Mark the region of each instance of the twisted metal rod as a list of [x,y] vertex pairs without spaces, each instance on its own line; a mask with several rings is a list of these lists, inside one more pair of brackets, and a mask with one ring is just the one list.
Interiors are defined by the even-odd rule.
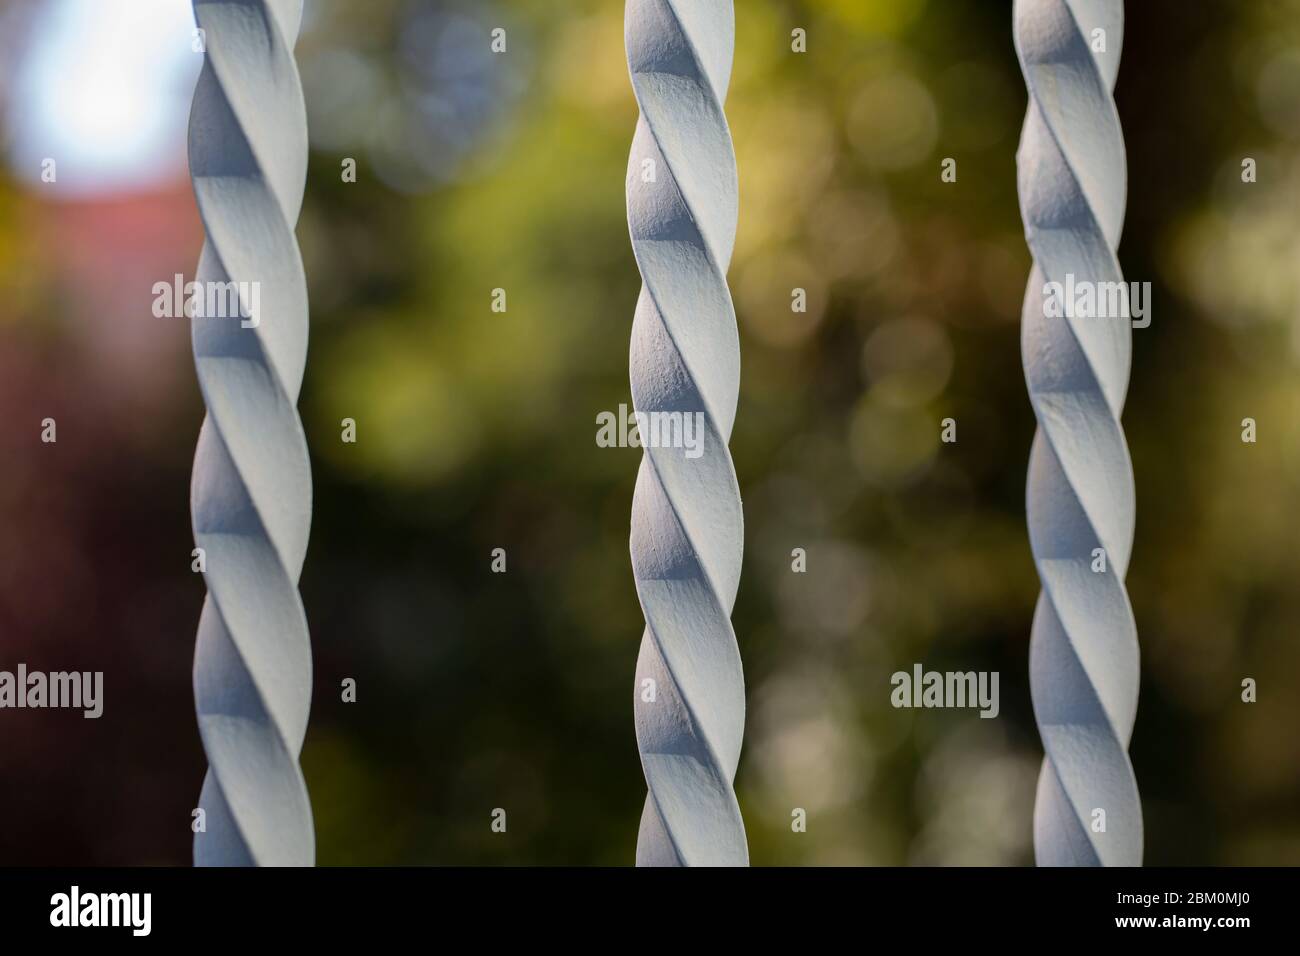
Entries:
[[[1127,749],[1137,709],[1139,669],[1136,627],[1124,582],[1133,540],[1135,515],[1134,477],[1120,420],[1131,369],[1130,319],[1048,315],[1044,291],[1048,282],[1123,282],[1116,251],[1122,230],[1127,186],[1125,149],[1113,97],[1124,27],[1122,0],[1016,0],[1013,13],[1015,44],[1030,98],[1017,159],[1022,216],[1034,263],[1022,311],[1022,357],[1027,386],[1038,424],[1029,462],[1026,499],[1031,546],[1042,587],[1034,618],[1030,649],[1030,692],[1046,756],[1038,780],[1034,822],[1035,852],[1038,865],[1141,865],[1143,838],[1141,805]],[[1104,549],[1105,571],[1094,571],[1097,548]]]
[[702,454],[692,458],[676,447],[644,447],[633,503],[629,552],[646,624],[638,659],[634,710],[638,746],[649,793],[642,814],[637,851],[637,865],[746,865],[749,861],[744,827],[733,785],[742,742],[745,707],[742,665],[730,618],[739,581],[743,543],[742,502],[728,445],[737,406],[740,362],[736,318],[725,276],[734,246],[738,212],[738,181],[734,152],[724,110],[734,51],[734,12],[731,0],[628,0],[625,9],[625,42],[632,83],[641,112],[629,159],[626,202],[632,245],[643,281],[632,330],[630,374],[633,403],[637,413],[678,413],[704,423]]
[[207,56],[195,90],[189,135],[190,170],[206,237],[197,272],[198,283],[259,283],[260,301],[251,318],[193,318],[194,365],[207,410],[193,466],[191,508],[196,544],[205,550],[207,595],[199,624],[193,678],[199,728],[209,765],[200,798],[207,829],[194,835],[195,865],[312,865],[315,853],[311,806],[298,760],[309,715],[312,661],[307,623],[297,586],[309,536],[312,486],[306,442],[296,405],[304,371],[308,333],[308,309],[304,270],[294,234],[305,187],[307,152],[305,104],[292,50],[301,22],[303,0],[193,0],[196,22],[206,32]]

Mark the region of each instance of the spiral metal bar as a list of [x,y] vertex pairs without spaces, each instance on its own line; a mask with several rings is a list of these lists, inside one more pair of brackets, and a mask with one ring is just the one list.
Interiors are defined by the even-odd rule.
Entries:
[[635,727],[648,794],[640,822],[637,865],[747,865],[749,852],[733,783],[741,748],[745,709],[742,665],[730,617],[738,586],[743,546],[743,521],[739,489],[728,445],[737,406],[740,369],[738,331],[726,275],[734,244],[738,211],[738,180],[734,152],[723,108],[735,49],[732,0],[627,0],[624,36],[631,77],[641,114],[630,154],[627,181],[627,209],[633,249],[643,281],[633,326],[629,363],[633,404],[638,413],[679,413],[704,423],[702,454],[691,458],[679,447],[645,447],[633,500],[630,549],[637,590],[646,621],[636,672]]
[[[1130,374],[1131,332],[1130,319],[1056,315],[1045,305],[1047,282],[1123,282],[1116,251],[1122,230],[1127,186],[1125,149],[1113,96],[1122,42],[1123,0],[1016,0],[1013,12],[1015,43],[1030,101],[1017,157],[1022,216],[1034,261],[1022,312],[1022,357],[1027,386],[1038,424],[1027,473],[1027,524],[1042,588],[1034,618],[1030,649],[1030,679],[1035,716],[1045,750],[1034,814],[1035,853],[1038,865],[1141,865],[1144,825],[1135,777],[1127,752],[1138,701],[1139,657],[1135,622],[1124,583],[1134,535],[1135,493],[1131,464],[1120,419]],[[1105,571],[1096,571],[1098,549],[1104,549]]]
[[[308,309],[304,270],[294,234],[306,183],[307,141],[305,105],[292,50],[301,22],[303,0],[193,0],[196,21],[206,35],[207,56],[194,95],[189,136],[190,170],[206,237],[196,276],[199,284],[236,282],[250,319],[197,317],[191,323],[196,372],[207,410],[193,465],[191,506],[195,543],[206,552],[206,597],[199,625],[193,677],[199,727],[209,766],[199,803],[206,815],[206,831],[194,835],[195,865],[312,865],[315,853],[311,806],[298,760],[308,721],[312,668],[309,630],[297,586],[309,536],[312,486],[306,441],[296,406],[304,371],[308,333]],[[254,282],[261,294],[247,296]]]

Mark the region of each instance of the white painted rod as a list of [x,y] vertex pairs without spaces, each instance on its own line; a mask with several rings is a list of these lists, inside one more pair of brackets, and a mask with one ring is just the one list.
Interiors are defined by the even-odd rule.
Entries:
[[1133,542],[1135,515],[1134,477],[1120,419],[1129,382],[1132,332],[1128,317],[1067,314],[1047,303],[1049,282],[1067,287],[1124,281],[1116,255],[1126,204],[1126,156],[1113,95],[1123,35],[1123,0],[1016,0],[1013,11],[1015,45],[1030,98],[1017,159],[1020,202],[1027,241],[1034,258],[1022,314],[1022,354],[1025,377],[1039,427],[1030,454],[1026,500],[1030,542],[1042,587],[1033,622],[1030,649],[1030,678],[1034,713],[1045,751],[1034,813],[1035,856],[1039,865],[1141,865],[1143,848],[1143,811],[1127,750],[1138,703],[1139,653],[1135,622],[1124,582]]
[[206,237],[196,276],[200,286],[234,282],[249,317],[194,317],[191,326],[196,372],[207,410],[193,465],[191,509],[196,545],[205,552],[207,595],[199,624],[193,678],[199,728],[209,765],[200,800],[207,830],[194,834],[195,865],[312,865],[316,856],[312,812],[298,760],[308,721],[312,674],[310,638],[298,586],[310,529],[312,486],[306,442],[296,405],[304,370],[308,336],[308,308],[304,270],[294,232],[304,193],[308,146],[304,100],[292,49],[302,18],[302,0],[192,0],[197,24],[204,33],[206,58],[194,95],[189,136],[190,170]]
[[630,154],[626,187],[630,235],[643,284],[634,319],[630,355],[631,398],[638,414],[659,414],[670,432],[673,413],[686,428],[700,427],[701,453],[667,443],[644,449],[633,502],[630,548],[635,581],[646,624],[637,665],[634,707],[637,741],[649,793],[643,810],[637,849],[637,865],[747,865],[749,851],[733,784],[744,734],[745,700],[741,659],[730,619],[740,577],[743,540],[741,497],[728,445],[737,407],[740,364],[736,318],[725,275],[734,247],[738,210],[738,181],[734,151],[724,109],[734,50],[734,12],[731,0],[626,0],[625,43],[631,78],[641,113]]

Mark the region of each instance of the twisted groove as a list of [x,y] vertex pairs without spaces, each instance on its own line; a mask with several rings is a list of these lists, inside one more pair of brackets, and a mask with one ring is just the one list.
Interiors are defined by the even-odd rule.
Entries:
[[[1128,385],[1132,329],[1127,318],[1046,317],[1043,286],[1050,281],[1123,282],[1115,251],[1122,231],[1127,185],[1125,151],[1113,91],[1118,70],[1123,26],[1122,0],[1016,0],[1013,13],[1015,44],[1030,98],[1017,159],[1022,218],[1034,262],[1022,311],[1022,356],[1027,386],[1038,423],[1029,463],[1026,495],[1028,532],[1042,587],[1034,617],[1030,649],[1030,677],[1034,711],[1046,753],[1038,783],[1034,820],[1035,852],[1038,865],[1141,865],[1143,836],[1141,805],[1127,749],[1136,713],[1139,675],[1136,625],[1124,583],[1133,541],[1135,514],[1134,479],[1120,418]],[[1092,572],[1093,548],[1105,549],[1107,572]],[[1096,28],[1105,30],[1106,52],[1094,52],[1090,45]],[[1106,832],[1093,832],[1093,810],[1105,809]]]
[[[743,543],[741,499],[728,444],[739,396],[739,345],[735,314],[725,276],[734,245],[739,201],[735,156],[723,108],[735,49],[732,0],[626,0],[625,39],[631,80],[641,112],[629,159],[626,203],[632,244],[643,282],[632,330],[630,373],[633,407],[639,412],[703,414],[703,455],[690,459],[681,448],[644,448],[633,500],[630,549],[637,590],[646,621],[637,664],[634,709],[638,746],[648,790],[638,836],[637,865],[747,865],[749,851],[733,785],[742,742],[745,705],[741,659],[730,619],[739,581]],[[647,702],[641,691],[647,678],[654,681],[656,700]],[[654,181],[646,182],[644,160],[653,160]]]
[[306,360],[308,313],[305,276],[294,233],[303,198],[307,158],[306,107],[291,47],[302,18],[302,0],[193,0],[196,23],[206,34],[207,56],[196,87],[189,134],[190,170],[206,238],[196,276],[198,282],[259,282],[260,305],[246,329],[237,318],[194,318],[191,323],[196,372],[207,410],[198,441],[192,475],[191,510],[196,544],[206,551],[206,597],[199,624],[193,677],[198,725],[209,764],[200,799],[207,831],[194,834],[195,865],[313,865],[315,852],[311,807],[298,759],[306,732],[311,690],[311,650],[305,613],[297,587],[309,536],[312,485],[305,437],[296,407]]

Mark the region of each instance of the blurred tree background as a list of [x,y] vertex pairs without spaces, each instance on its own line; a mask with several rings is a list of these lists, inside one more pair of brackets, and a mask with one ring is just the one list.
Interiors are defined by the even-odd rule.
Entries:
[[[637,450],[596,447],[596,414],[628,402],[627,349],[639,278],[628,242],[622,190],[636,109],[627,78],[619,0],[311,0],[298,48],[314,145],[300,235],[312,291],[312,336],[301,410],[315,459],[314,526],[302,588],[314,635],[316,695],[303,758],[323,864],[629,864],[644,794],[632,724],[632,676],[642,625],[626,549]],[[727,106],[741,169],[741,227],[731,272],[744,362],[733,452],[746,507],[746,561],[734,621],[746,668],[749,718],[737,785],[755,864],[1030,864],[1031,810],[1041,754],[1026,684],[1028,632],[1038,585],[1023,524],[1024,473],[1034,425],[1020,366],[1018,317],[1030,265],[1018,212],[1014,157],[1026,103],[1005,3],[986,0],[739,0],[734,81]],[[152,316],[152,283],[192,274],[202,237],[184,169],[184,117],[198,64],[185,23],[158,38],[172,58],[126,55],[148,32],[96,30],[83,73],[58,70],[54,33],[93,16],[122,19],[154,0],[8,0],[0,13],[0,96],[6,164],[0,182],[0,668],[104,670],[106,711],[97,722],[63,711],[0,711],[0,863],[186,863],[203,765],[188,676],[204,586],[189,568],[188,474],[201,415],[184,322]],[[1153,325],[1137,332],[1125,423],[1138,480],[1138,530],[1129,580],[1144,662],[1133,746],[1151,864],[1300,863],[1300,554],[1295,527],[1300,508],[1300,2],[1129,2],[1117,101],[1127,140],[1131,198],[1121,257],[1128,279],[1154,283]],[[891,709],[889,676],[918,662],[928,669],[1000,671],[1001,712]],[[153,131],[138,156],[123,153],[132,116]],[[61,158],[58,183],[41,182],[40,159]],[[39,443],[43,417],[57,418],[58,444]],[[807,549],[808,573],[791,573],[791,549]],[[507,550],[508,573],[490,573],[492,549]],[[340,442],[341,418],[356,419],[358,442]],[[489,830],[494,807],[508,810],[508,833]],[[792,808],[808,810],[807,833],[791,833]],[[1259,702],[1241,702],[1243,678],[1259,681]],[[957,444],[939,443],[945,417],[957,420]],[[1258,421],[1258,443],[1240,441],[1245,416]],[[1240,181],[1244,157],[1258,161],[1258,182]],[[507,30],[507,53],[490,52],[494,27]],[[794,28],[807,30],[808,53],[790,51]],[[791,312],[794,288],[808,290],[808,312]],[[957,160],[957,182],[940,181],[943,158]],[[357,703],[339,700],[347,677],[358,681]],[[490,310],[494,288],[509,296],[505,314]]]

